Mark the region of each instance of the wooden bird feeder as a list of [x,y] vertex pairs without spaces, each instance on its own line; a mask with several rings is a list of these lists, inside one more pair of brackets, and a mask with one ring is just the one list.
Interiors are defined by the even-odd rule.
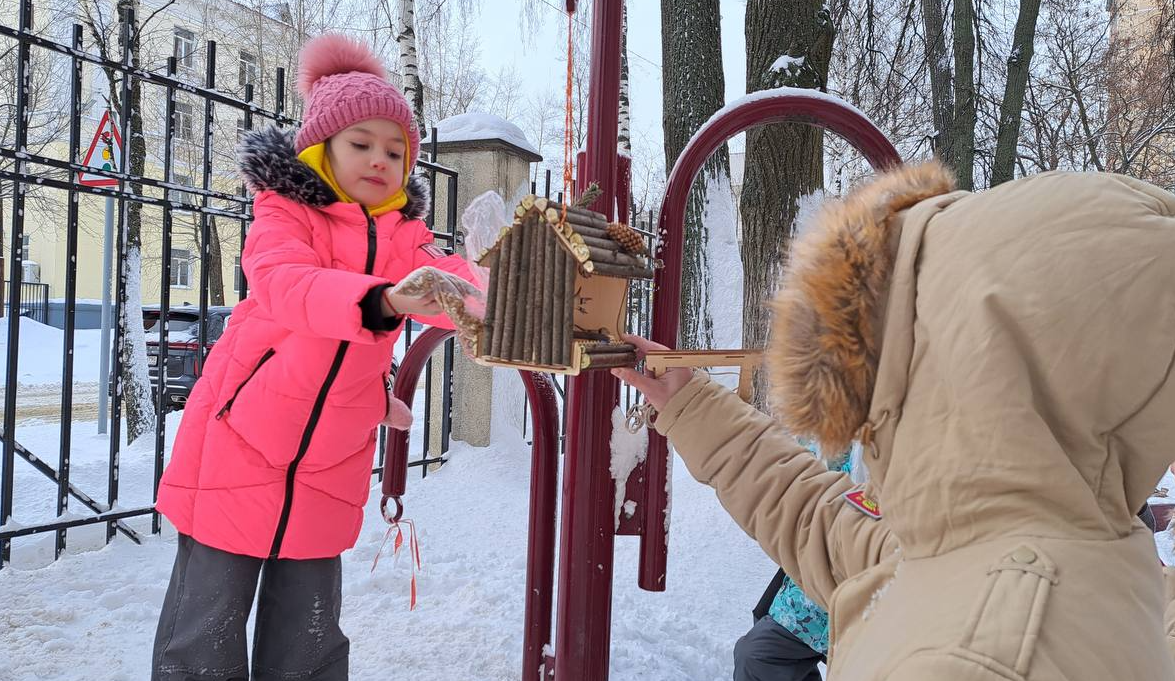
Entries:
[[478,258],[478,264],[490,270],[484,322],[475,342],[474,355],[479,364],[577,376],[583,370],[636,365],[636,347],[623,341],[629,281],[653,279],[653,264],[644,252],[643,242],[623,225],[611,224],[599,213],[531,195],[524,198],[515,210],[513,224],[503,229],[496,243]]

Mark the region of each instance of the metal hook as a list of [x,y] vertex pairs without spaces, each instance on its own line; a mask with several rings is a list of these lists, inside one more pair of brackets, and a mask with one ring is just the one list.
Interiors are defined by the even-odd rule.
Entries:
[[626,414],[626,429],[632,434],[637,434],[645,426],[653,423],[656,415],[656,409],[649,403],[631,405]]
[[[387,495],[383,495],[380,504],[380,510],[383,517],[388,524],[393,524],[397,522],[401,519],[403,511],[403,505],[398,496]],[[394,515],[389,518],[387,504],[390,499],[396,504],[396,511]]]

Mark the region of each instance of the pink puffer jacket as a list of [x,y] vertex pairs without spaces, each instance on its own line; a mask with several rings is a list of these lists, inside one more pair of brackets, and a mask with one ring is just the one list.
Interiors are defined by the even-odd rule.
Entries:
[[[311,169],[297,160],[289,136],[273,128],[251,134],[242,146],[242,173],[256,194],[253,219],[241,264],[250,286],[249,297],[235,308],[229,327],[210,354],[187,403],[168,466],[161,481],[157,507],[180,531],[211,547],[248,556],[306,559],[336,556],[353,545],[360,529],[371,483],[376,426],[387,410],[386,380],[398,331],[384,332],[363,328],[360,301],[376,286],[395,282],[425,264],[471,278],[467,264],[457,256],[441,257],[421,217],[428,208],[427,188],[417,177],[409,182],[409,206],[371,219],[359,205],[341,203]],[[428,318],[419,322],[451,328],[446,318]]]

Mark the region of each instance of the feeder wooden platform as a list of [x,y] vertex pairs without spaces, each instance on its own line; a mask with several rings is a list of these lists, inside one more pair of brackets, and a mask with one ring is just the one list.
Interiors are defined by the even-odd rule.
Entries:
[[750,402],[753,392],[753,376],[755,368],[761,363],[763,352],[752,350],[701,350],[697,351],[662,351],[646,353],[645,366],[655,376],[671,368],[702,368],[737,367],[739,371],[739,380],[737,392],[743,401]]

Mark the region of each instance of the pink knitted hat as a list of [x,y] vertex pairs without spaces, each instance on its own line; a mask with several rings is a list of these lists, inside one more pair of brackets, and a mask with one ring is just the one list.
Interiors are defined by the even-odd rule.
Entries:
[[297,152],[324,141],[350,125],[373,118],[383,118],[399,123],[403,129],[408,147],[408,169],[414,167],[419,151],[420,137],[410,105],[400,91],[386,80],[386,73],[378,59],[367,46],[341,34],[324,34],[306,43],[299,54],[298,87],[306,103],[302,126],[295,136],[295,147]]

